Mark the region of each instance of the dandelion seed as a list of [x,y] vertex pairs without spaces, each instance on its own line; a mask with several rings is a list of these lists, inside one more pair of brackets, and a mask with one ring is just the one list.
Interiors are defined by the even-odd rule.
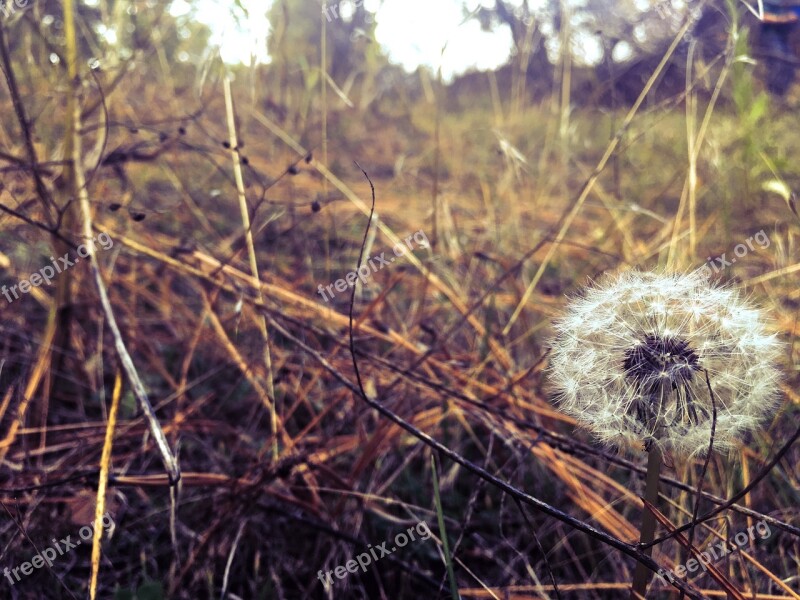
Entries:
[[572,301],[557,324],[549,372],[559,407],[606,443],[618,446],[660,447],[682,454],[705,455],[711,438],[712,402],[704,374],[706,370],[715,395],[716,423],[713,447],[720,450],[730,449],[745,432],[754,428],[776,408],[779,372],[776,366],[782,343],[766,331],[765,320],[760,311],[748,303],[737,290],[712,284],[699,273],[667,274],[634,271],[613,275]]

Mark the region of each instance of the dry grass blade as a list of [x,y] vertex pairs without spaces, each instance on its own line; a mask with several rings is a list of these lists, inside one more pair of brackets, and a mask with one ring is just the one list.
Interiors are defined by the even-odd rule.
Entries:
[[[228,132],[239,206],[245,238],[251,275],[259,282],[260,277],[254,244],[251,224],[245,191],[238,145],[238,138],[236,128],[236,118],[231,90],[230,78],[224,77],[224,90]],[[261,317],[257,319],[259,330],[263,339],[263,359],[265,368],[267,409],[269,413],[273,439],[272,452],[273,460],[277,460],[279,455],[278,436],[278,421],[270,345],[270,339],[266,319]],[[260,284],[257,288],[258,300],[263,302]]]
[[[214,331],[217,335],[223,348],[227,351],[234,362],[247,379],[257,393],[263,404],[271,416],[275,416],[273,410],[274,406],[269,393],[261,384],[253,368],[252,369],[228,336],[218,316],[215,312],[207,295],[203,291],[202,295],[207,316]],[[292,441],[279,421],[270,421],[278,426],[273,431],[273,436],[282,435],[287,451],[292,447]],[[273,440],[272,448],[277,441]]]
[[110,470],[114,435],[119,407],[122,387],[122,378],[119,371],[115,379],[105,436],[100,463],[100,469],[96,500],[94,524],[94,531],[99,533],[94,536],[92,541],[91,574],[89,590],[91,599],[97,598],[97,585],[100,566],[103,520],[106,508],[106,492]]
[[[705,567],[711,577],[721,585],[726,594],[734,600],[747,600],[745,596],[724,576],[724,574],[711,564],[707,564]],[[670,522],[668,518],[649,502],[645,500],[645,508],[652,513],[662,526],[666,528],[671,533],[676,532],[676,527]],[[697,548],[695,548],[683,534],[677,533],[675,537],[680,544],[695,557],[699,558],[701,553]]]
[[11,422],[8,433],[0,443],[0,463],[4,460],[10,447],[12,446],[29,407],[31,401],[50,364],[52,343],[56,330],[56,320],[51,314],[35,366],[26,385],[21,402],[17,410],[16,418]]

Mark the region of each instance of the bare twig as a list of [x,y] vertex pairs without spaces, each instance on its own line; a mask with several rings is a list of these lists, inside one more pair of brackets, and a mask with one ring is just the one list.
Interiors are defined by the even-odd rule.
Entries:
[[75,196],[79,199],[82,216],[83,234],[85,238],[90,267],[98,292],[102,308],[114,339],[115,346],[124,370],[136,397],[149,424],[151,433],[160,453],[165,469],[169,475],[171,484],[176,486],[180,478],[180,471],[176,460],[173,455],[135,366],[122,338],[101,274],[95,246],[91,241],[93,237],[91,210],[86,180],[82,165],[82,147],[80,133],[80,122],[81,112],[77,98],[78,88],[71,90],[76,96],[73,109],[72,152],[72,160],[74,171]]

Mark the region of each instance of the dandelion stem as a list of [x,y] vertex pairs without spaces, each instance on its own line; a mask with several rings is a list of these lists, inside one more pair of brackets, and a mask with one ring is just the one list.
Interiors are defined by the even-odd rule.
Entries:
[[[653,505],[657,507],[659,478],[662,461],[661,452],[657,445],[653,444],[648,453],[648,461],[646,477],[645,499]],[[630,599],[634,600],[645,597],[647,586],[651,577],[651,570],[642,563],[637,563],[634,574]],[[640,544],[648,544],[654,539],[656,522],[654,514],[645,508],[643,513],[640,531]],[[644,549],[649,557],[652,553],[652,546]]]

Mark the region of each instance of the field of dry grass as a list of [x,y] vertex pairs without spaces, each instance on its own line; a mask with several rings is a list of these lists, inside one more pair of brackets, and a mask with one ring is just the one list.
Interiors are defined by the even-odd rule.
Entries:
[[[768,327],[785,343],[779,410],[730,454],[713,453],[702,477],[703,459],[667,455],[662,473],[659,537],[691,521],[701,484],[700,516],[725,506],[692,530],[698,552],[751,529],[747,542],[688,579],[688,597],[800,599],[800,484],[798,434],[800,222],[790,192],[800,184],[796,111],[759,93],[760,84],[729,49],[677,97],[648,102],[612,110],[559,96],[513,104],[508,89],[491,96],[491,76],[475,91],[475,108],[452,108],[443,89],[402,102],[390,93],[366,109],[348,109],[331,93],[324,104],[314,95],[308,116],[293,104],[278,111],[264,100],[280,92],[269,68],[238,72],[232,87],[233,107],[227,107],[221,76],[184,86],[152,63],[111,90],[112,74],[87,75],[76,95],[80,118],[69,119],[65,74],[22,68],[24,56],[9,56],[19,78],[17,94],[2,86],[0,284],[22,292],[10,302],[0,295],[0,469],[2,597],[15,598],[104,598],[503,598],[627,598],[637,559],[646,458],[643,449],[605,449],[555,407],[547,373],[553,321],[588,282],[617,269],[695,270],[750,239],[759,242],[713,278],[741,289],[770,316]],[[115,336],[87,258],[26,293],[19,283],[86,241],[86,226],[113,243],[96,244],[96,260],[120,334]],[[365,263],[383,254],[388,263],[370,273],[366,285],[325,298],[318,292],[358,269],[360,252]],[[675,570],[691,558],[673,535],[653,549],[657,567]],[[12,98],[36,118],[29,149]],[[676,588],[656,577],[646,598],[679,598]],[[31,149],[39,156],[37,169],[28,168]]]

